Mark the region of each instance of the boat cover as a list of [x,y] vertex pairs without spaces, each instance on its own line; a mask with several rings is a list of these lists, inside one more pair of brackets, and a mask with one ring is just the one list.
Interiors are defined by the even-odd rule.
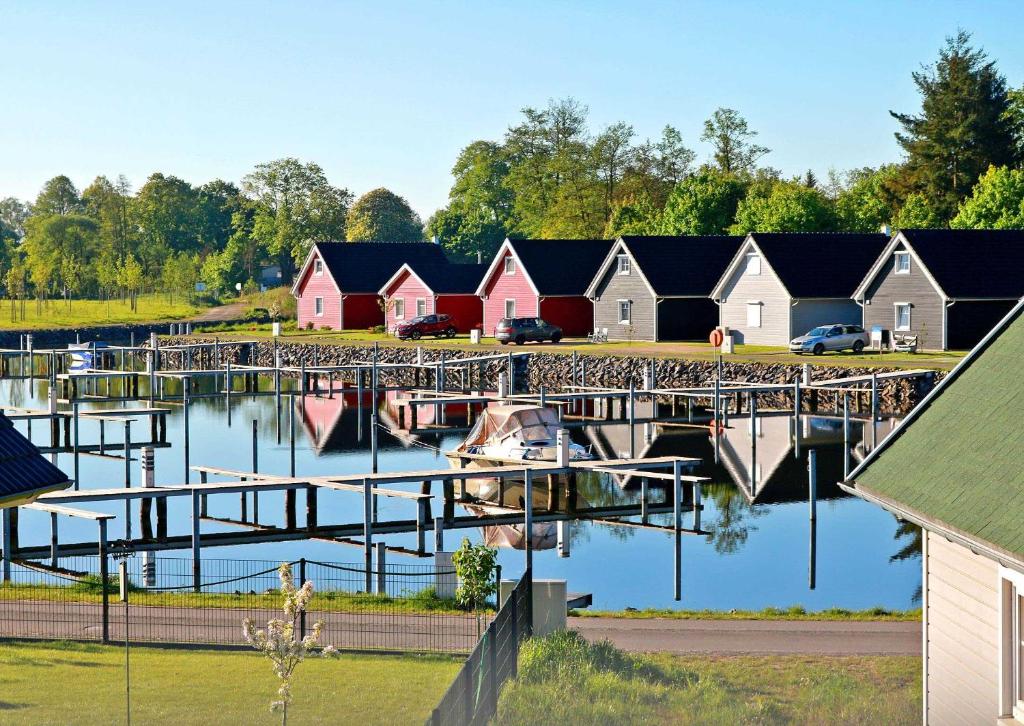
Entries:
[[466,452],[470,447],[499,442],[511,435],[517,435],[524,443],[539,442],[550,442],[559,423],[555,413],[549,409],[532,405],[502,405],[485,408],[468,436],[457,450]]

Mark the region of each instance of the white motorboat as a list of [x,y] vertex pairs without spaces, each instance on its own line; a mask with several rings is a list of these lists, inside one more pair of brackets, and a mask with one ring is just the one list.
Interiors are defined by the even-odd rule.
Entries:
[[[554,412],[548,408],[532,405],[502,405],[485,408],[471,431],[463,443],[447,455],[455,462],[461,453],[485,457],[495,457],[493,463],[483,459],[475,459],[476,466],[500,465],[509,461],[557,461],[557,433],[561,426]],[[594,459],[589,447],[569,442],[569,459],[577,461]]]

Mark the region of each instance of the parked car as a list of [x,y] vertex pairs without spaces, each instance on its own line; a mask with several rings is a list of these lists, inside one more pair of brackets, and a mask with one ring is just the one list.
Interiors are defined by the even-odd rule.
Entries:
[[820,355],[827,351],[834,351],[851,350],[855,353],[860,353],[870,341],[869,336],[862,327],[856,325],[836,324],[830,324],[817,327],[805,334],[792,340],[789,347],[790,351],[800,354],[809,352],[815,355]]
[[513,342],[518,345],[531,341],[540,342],[549,341],[553,343],[558,343],[564,335],[562,329],[539,318],[502,318],[497,324],[495,331],[495,338],[503,345]]
[[456,321],[452,316],[445,314],[431,314],[416,317],[396,325],[396,334],[398,338],[417,340],[426,335],[432,335],[436,337],[454,337],[456,333]]

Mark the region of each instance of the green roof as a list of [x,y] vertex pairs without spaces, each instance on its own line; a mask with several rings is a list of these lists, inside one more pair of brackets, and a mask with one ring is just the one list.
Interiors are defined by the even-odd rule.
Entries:
[[901,509],[925,525],[952,533],[1024,561],[1024,376],[1024,303],[1020,303],[936,388],[903,423],[850,477],[857,491]]

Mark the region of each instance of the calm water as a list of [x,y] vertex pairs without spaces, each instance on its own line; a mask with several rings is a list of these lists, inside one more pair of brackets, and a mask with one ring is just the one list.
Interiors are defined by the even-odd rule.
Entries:
[[[674,540],[665,532],[587,522],[571,525],[571,557],[561,559],[553,548],[534,552],[535,577],[567,579],[570,591],[593,593],[595,608],[638,607],[742,609],[800,604],[808,608],[916,607],[921,573],[916,531],[901,527],[892,515],[841,492],[833,483],[842,478],[842,421],[836,418],[804,416],[801,457],[793,455],[790,417],[768,414],[759,416],[755,495],[750,492],[750,418],[737,419],[721,440],[721,465],[713,464],[714,448],[706,430],[650,424],[636,426],[632,434],[625,423],[571,429],[574,441],[591,446],[604,458],[628,455],[630,449],[643,456],[686,455],[706,462],[695,470],[715,482],[706,486],[702,525],[714,533],[709,537],[685,536],[682,541],[682,601],[673,601]],[[232,396],[230,427],[224,399],[195,400],[190,410],[191,463],[250,470],[252,420],[258,420],[260,472],[288,474],[289,459],[287,402],[282,404],[280,444],[277,435],[278,419],[274,397]],[[351,395],[307,400],[306,414],[297,414],[297,475],[360,473],[370,471],[369,411]],[[379,471],[447,468],[447,460],[435,449],[453,448],[464,434],[445,433],[412,440],[382,431],[379,438]],[[206,558],[362,560],[362,548],[312,540],[204,549]],[[168,417],[167,434],[174,446],[156,451],[156,484],[177,484],[183,481],[182,412],[176,407]],[[591,504],[635,502],[640,482],[621,482],[604,475],[581,485],[580,495]],[[362,521],[362,500],[357,494],[321,491],[318,516],[321,524]],[[119,487],[124,485],[124,462],[80,456],[82,488]],[[816,587],[809,589],[810,526],[807,497],[807,450],[817,451],[819,495],[816,534]],[[9,405],[45,408],[46,382],[0,381],[0,400]],[[24,511],[21,520],[21,545],[43,545],[49,542],[49,520],[46,514]],[[97,537],[94,523],[61,518],[61,541],[90,541]],[[260,522],[282,523],[284,493],[263,493],[260,497]],[[170,535],[189,532],[189,512],[186,498],[169,498]],[[410,502],[380,498],[379,518],[411,518],[415,512]],[[209,498],[210,516],[238,517],[237,494]],[[111,540],[123,535],[123,504],[88,503],[82,507],[120,516],[110,524]],[[523,551],[502,548],[499,559],[507,576],[522,571]],[[481,529],[446,531],[446,548],[452,549],[463,535],[480,541]],[[81,442],[97,443],[99,423],[81,419]],[[42,445],[49,443],[46,422],[35,422],[33,440]],[[854,445],[871,436],[868,424],[853,424]],[[387,536],[388,544],[415,547],[414,535]],[[148,421],[132,423],[135,439],[149,439]],[[107,442],[122,442],[122,426],[107,424]],[[69,475],[73,471],[72,455],[63,454],[56,461]],[[226,531],[226,527],[204,521],[203,532]],[[892,427],[892,421],[877,424],[878,439]],[[139,484],[139,463],[132,462],[133,484]],[[391,562],[423,561],[390,554]],[[452,411],[447,422],[458,424],[460,413]],[[668,515],[651,519],[669,525]]]

